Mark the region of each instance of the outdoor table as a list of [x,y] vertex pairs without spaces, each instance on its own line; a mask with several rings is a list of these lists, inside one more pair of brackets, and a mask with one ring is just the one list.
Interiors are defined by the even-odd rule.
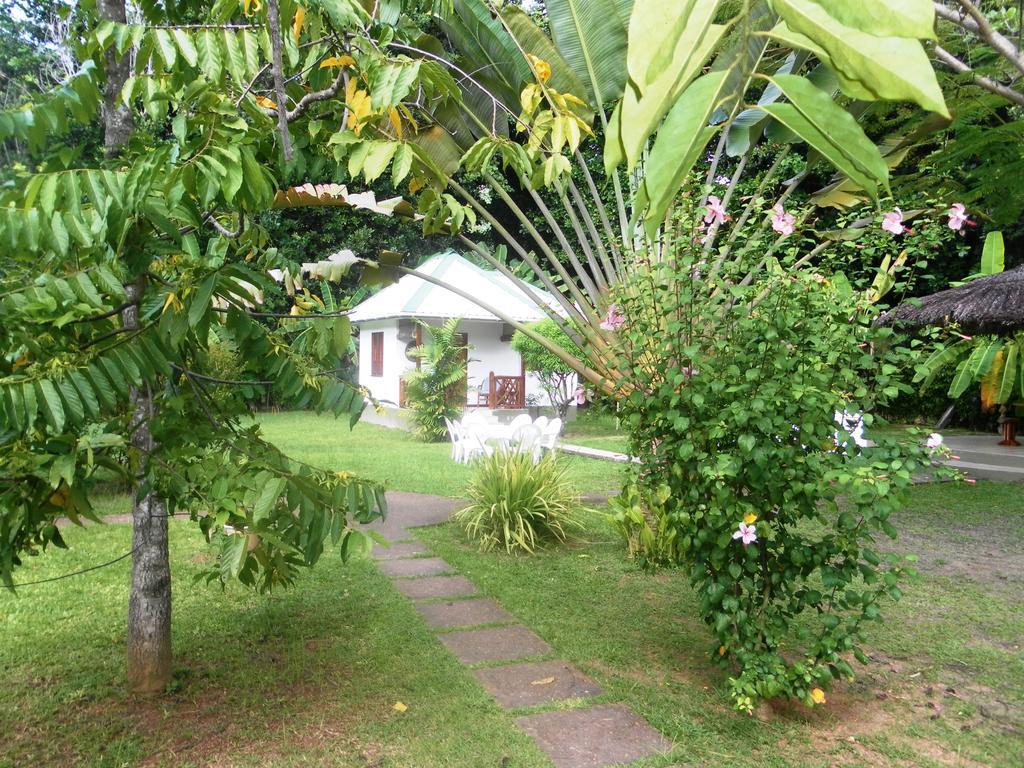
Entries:
[[512,440],[513,436],[513,431],[508,424],[484,422],[476,422],[469,424],[464,424],[464,429],[472,432],[483,443],[491,442],[503,449],[507,448]]

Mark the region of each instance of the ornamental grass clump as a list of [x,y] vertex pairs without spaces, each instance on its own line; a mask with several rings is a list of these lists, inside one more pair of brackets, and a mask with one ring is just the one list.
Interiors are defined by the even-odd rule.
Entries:
[[566,542],[573,531],[582,529],[580,495],[569,479],[567,468],[550,453],[535,462],[530,454],[498,452],[478,461],[467,494],[471,503],[453,517],[471,540],[477,542],[482,552],[502,548],[510,554],[531,553],[545,544]]

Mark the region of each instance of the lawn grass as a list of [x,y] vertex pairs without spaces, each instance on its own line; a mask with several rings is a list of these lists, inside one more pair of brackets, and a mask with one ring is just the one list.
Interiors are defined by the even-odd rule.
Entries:
[[[558,654],[592,675],[613,698],[626,702],[666,735],[686,747],[676,756],[687,764],[723,766],[940,765],[946,764],[1008,766],[1024,765],[1024,658],[1020,642],[1024,635],[1023,582],[1019,576],[1006,590],[994,589],[989,574],[945,574],[930,549],[921,558],[921,576],[906,588],[904,600],[886,610],[886,623],[870,627],[867,647],[879,663],[864,667],[855,663],[858,679],[829,693],[830,705],[810,712],[799,707],[783,707],[766,723],[730,712],[724,673],[708,666],[710,636],[697,617],[695,596],[684,573],[666,570],[654,575],[642,573],[623,558],[621,545],[602,520],[594,519],[585,545],[526,558],[477,553],[453,524],[422,530],[419,537],[549,642]],[[903,548],[914,550],[915,534],[949,523],[951,530],[972,526],[998,528],[1020,510],[1021,485],[990,483],[972,487],[945,485],[920,486],[912,490],[912,506],[899,517],[899,527],[909,532]],[[1008,552],[1024,546],[1024,534],[1018,527],[1005,543]],[[952,558],[966,543],[954,535],[947,543]]]
[[628,439],[626,433],[621,428],[615,415],[610,413],[585,410],[579,412],[575,420],[567,422],[563,431],[561,439],[567,443],[618,452],[626,452],[628,447]]
[[[342,766],[497,766],[514,754],[517,765],[539,768],[548,762],[433,636],[413,608],[367,560],[346,565],[330,555],[292,589],[272,596],[259,596],[234,583],[226,587],[192,585],[192,579],[212,553],[193,524],[171,521],[172,576],[175,584],[173,638],[177,675],[170,694],[149,701],[133,699],[123,691],[124,641],[129,561],[93,573],[0,596],[0,766],[86,766],[104,768],[135,766]],[[114,558],[130,548],[130,528],[126,524],[67,529],[69,549],[30,559],[18,575],[21,582],[48,577]],[[393,709],[397,701],[408,707],[404,713]]]
[[[330,553],[291,590],[260,597],[233,583],[222,589],[191,583],[213,555],[193,524],[171,521],[176,678],[167,696],[140,702],[123,692],[128,560],[87,575],[0,595],[0,768],[19,766],[322,766],[396,768],[550,767],[546,759],[455,660],[369,561],[342,564]],[[452,524],[419,530],[417,535],[553,646],[557,657],[574,663],[601,683],[608,701],[624,701],[679,745],[674,755],[639,764],[648,768],[676,765],[774,768],[784,766],[1016,766],[1024,764],[1024,627],[1020,485],[980,483],[976,486],[926,485],[913,488],[911,506],[896,522],[907,538],[900,548],[920,554],[921,576],[869,634],[868,648],[879,663],[858,670],[858,679],[831,692],[826,708],[779,708],[766,723],[730,711],[725,675],[706,664],[710,637],[696,618],[695,597],[683,572],[643,573],[626,560],[613,532],[600,515],[590,515],[584,541],[527,558],[476,552]],[[423,446],[394,431],[362,424],[350,435],[343,424],[299,414],[261,416],[269,436],[298,458],[384,480],[393,488],[458,496],[467,470],[450,462],[444,445]],[[128,525],[66,529],[70,549],[30,559],[17,575],[23,583],[113,559],[131,548]],[[580,461],[579,482],[615,486],[615,464]],[[100,508],[108,515],[125,511],[125,497],[107,497]]]
[[[325,468],[349,471],[360,476],[385,483],[388,489],[426,493],[456,498],[462,496],[472,473],[472,468],[451,461],[449,443],[422,443],[405,431],[360,422],[350,432],[346,422],[303,412],[261,413],[259,420],[267,438],[282,447],[294,458]],[[570,476],[582,494],[605,495],[617,492],[621,485],[623,465],[564,454],[561,459],[568,467]]]

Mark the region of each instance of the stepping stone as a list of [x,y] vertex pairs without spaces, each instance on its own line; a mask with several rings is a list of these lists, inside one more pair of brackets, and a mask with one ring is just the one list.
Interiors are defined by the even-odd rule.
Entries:
[[541,639],[525,627],[520,625],[513,626],[455,632],[439,635],[441,642],[464,664],[475,664],[484,662],[503,661],[551,653],[551,648]]
[[517,718],[518,726],[532,737],[558,768],[596,768],[632,762],[651,755],[668,752],[673,744],[623,704],[613,704],[584,709],[549,712]]
[[415,606],[428,625],[437,628],[468,627],[478,625],[510,621],[515,621],[514,617],[493,600],[482,598],[429,604],[419,604]]
[[551,661],[517,664],[477,670],[473,672],[483,685],[504,708],[512,708],[538,705],[552,701],[600,695],[602,691],[598,685],[564,661]]
[[384,561],[378,564],[379,569],[387,576],[403,578],[410,578],[430,576],[437,576],[443,574],[450,573],[454,570],[450,565],[440,558],[433,557],[429,558],[405,559],[396,559]]
[[437,576],[415,579],[404,579],[395,581],[394,585],[398,591],[407,597],[415,600],[422,599],[448,597],[458,597],[476,594],[477,590],[474,584],[464,577],[457,576]]
[[388,547],[379,544],[375,544],[372,551],[372,558],[379,560],[388,560],[406,558],[429,554],[429,550],[422,544],[418,542],[404,542],[393,544]]

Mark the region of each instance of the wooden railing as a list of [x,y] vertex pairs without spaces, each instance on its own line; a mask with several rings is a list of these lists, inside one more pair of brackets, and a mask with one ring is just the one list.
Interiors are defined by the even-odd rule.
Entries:
[[515,409],[521,409],[525,407],[525,376],[498,376],[490,371],[488,394],[488,407],[492,409],[500,408]]

